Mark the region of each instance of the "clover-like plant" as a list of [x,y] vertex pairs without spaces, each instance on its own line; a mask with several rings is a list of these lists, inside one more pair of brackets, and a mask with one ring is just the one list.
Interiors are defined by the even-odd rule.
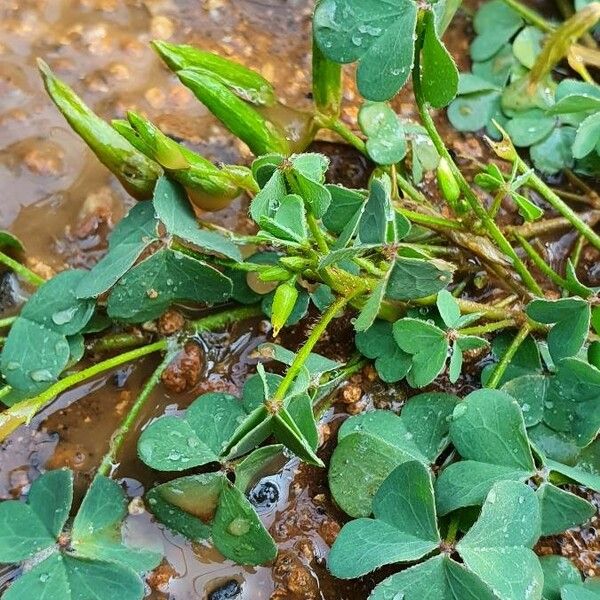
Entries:
[[[373,518],[356,519],[345,525],[335,542],[328,559],[328,567],[334,575],[343,578],[358,577],[387,564],[423,562],[389,577],[375,587],[369,598],[377,600],[404,598],[408,600],[430,598],[446,599],[472,597],[481,600],[488,599],[515,600],[519,598],[541,598],[543,575],[539,561],[531,549],[540,535],[540,513],[538,501],[532,489],[524,484],[510,481],[498,482],[490,490],[477,520],[457,543],[454,538],[456,531],[449,532],[447,539],[442,538],[438,522],[432,475],[424,465],[416,461],[407,461],[393,470],[380,487],[373,500]],[[455,551],[462,560],[462,564],[451,558]],[[515,560],[520,568],[514,568]]]
[[123,544],[121,532],[122,522],[127,513],[126,501],[122,490],[117,483],[99,475],[94,479],[73,521],[69,524],[69,515],[73,499],[73,472],[64,469],[49,471],[38,478],[31,486],[26,503],[14,500],[2,502],[0,506],[0,563],[23,563],[24,572],[2,596],[4,600],[35,600],[45,597],[68,600],[91,597],[90,589],[98,600],[112,600],[117,597],[127,600],[141,600],[144,596],[144,586],[140,574],[156,567],[162,559],[162,553]]
[[540,502],[542,535],[554,534],[587,521],[595,512],[594,506],[585,500],[559,487],[566,482],[573,481],[595,490],[600,489],[600,478],[594,474],[579,468],[572,467],[548,458],[534,446],[530,447],[522,411],[516,401],[504,391],[482,389],[471,393],[455,408],[449,427],[449,439],[462,459],[445,466],[436,482],[436,495],[438,512],[444,515],[463,507],[481,504],[495,482],[503,480],[525,481],[533,478],[538,487],[536,494]]

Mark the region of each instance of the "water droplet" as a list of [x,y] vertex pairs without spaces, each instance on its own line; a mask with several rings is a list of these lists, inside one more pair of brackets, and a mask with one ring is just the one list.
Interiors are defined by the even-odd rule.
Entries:
[[46,369],[41,369],[30,372],[30,376],[33,381],[39,382],[43,382],[52,381],[54,377],[51,372]]
[[228,530],[232,535],[239,536],[246,534],[250,529],[250,522],[246,519],[239,517],[229,523]]
[[73,306],[63,310],[55,312],[52,316],[52,321],[57,325],[63,325],[68,323],[72,321],[77,311],[77,307]]

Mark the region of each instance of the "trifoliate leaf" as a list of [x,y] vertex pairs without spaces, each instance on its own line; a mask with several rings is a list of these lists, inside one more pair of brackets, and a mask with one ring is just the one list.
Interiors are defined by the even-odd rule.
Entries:
[[228,300],[232,290],[232,282],[218,270],[204,262],[177,251],[164,248],[138,264],[125,275],[109,296],[107,310],[110,317],[127,322],[138,323],[154,319],[164,313],[175,301],[183,301],[212,304]]
[[444,331],[425,321],[409,318],[404,318],[394,323],[393,328],[394,338],[400,349],[412,356],[410,371],[407,375],[407,380],[411,387],[420,388],[430,383],[444,370],[449,349],[449,345]]
[[352,578],[358,577],[386,564],[416,560],[424,556],[436,548],[441,540],[437,526],[431,474],[425,466],[415,461],[408,461],[396,468],[385,480],[375,495],[373,502],[374,519],[357,519],[345,525],[335,541],[328,558],[328,567],[335,577]]
[[591,316],[589,304],[582,299],[574,298],[563,298],[558,300],[545,300],[537,299],[530,302],[526,309],[528,316],[538,322],[546,324],[554,324],[548,336],[548,345],[551,356],[555,362],[566,357],[575,356],[581,348],[587,336]]
[[481,6],[476,14],[473,23],[477,36],[470,46],[470,52],[472,60],[481,62],[492,58],[513,36],[524,25],[521,17],[511,8],[500,0],[493,0]]
[[402,88],[410,74],[414,57],[414,43],[413,38],[417,21],[417,5],[411,0],[404,0],[391,4],[384,0],[325,0],[317,5],[313,21],[313,27],[315,38],[321,50],[326,57],[338,63],[349,63],[358,61],[357,84],[360,92],[367,100],[382,101],[390,99]]

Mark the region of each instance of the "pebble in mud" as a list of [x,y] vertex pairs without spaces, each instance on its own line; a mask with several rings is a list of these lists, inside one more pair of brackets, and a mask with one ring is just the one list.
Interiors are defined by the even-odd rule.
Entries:
[[189,342],[185,344],[183,351],[179,353],[175,359],[167,368],[163,374],[161,379],[164,386],[170,391],[176,393],[181,393],[192,388],[199,382],[200,376],[204,366],[204,355],[202,350],[195,342]]
[[299,556],[290,550],[284,550],[279,553],[273,570],[273,574],[276,584],[276,588],[269,600],[312,600],[319,597],[318,583],[308,567],[304,565]]
[[207,600],[233,600],[241,597],[242,587],[239,582],[232,580],[227,582],[215,590],[209,593]]

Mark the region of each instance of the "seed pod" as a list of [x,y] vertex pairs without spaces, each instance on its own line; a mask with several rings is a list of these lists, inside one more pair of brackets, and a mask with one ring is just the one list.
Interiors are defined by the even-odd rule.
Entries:
[[284,256],[279,259],[280,263],[287,268],[293,271],[297,271],[298,272],[311,267],[312,265],[311,261],[307,259],[296,256]]
[[289,280],[292,275],[288,270],[283,267],[279,266],[273,266],[259,272],[258,275],[259,279],[266,282],[271,281],[285,281]]
[[298,297],[298,291],[294,284],[288,282],[280,284],[275,291],[272,307],[271,318],[271,323],[273,327],[273,337],[276,337],[281,329],[285,324],[292,312]]
[[[129,124],[139,141],[140,147],[146,148],[152,158],[158,162],[173,178],[184,186],[190,199],[195,205],[204,210],[219,210],[229,205],[230,201],[240,195],[241,191],[239,184],[242,175],[235,172],[236,178],[227,172],[220,169],[208,160],[179,144],[164,134],[151,122],[132,112],[127,113]],[[246,167],[245,172],[251,173]]]
[[456,180],[446,159],[441,157],[437,169],[437,177],[438,185],[444,197],[453,208],[460,197],[460,188]]
[[228,129],[236,136],[248,145],[251,151],[256,155],[274,153],[289,154],[289,144],[282,130],[272,122],[266,119],[256,110],[243,101],[221,82],[213,77],[199,71],[191,69],[176,72],[179,78],[194,94],[221,122]]
[[54,76],[48,65],[43,60],[38,60],[38,66],[48,94],[75,132],[79,134],[100,160],[119,180],[126,190],[135,198],[141,200],[151,198],[157,180],[163,172],[157,163],[146,156],[108,124],[89,109],[70,87]]
[[209,75],[223,84],[242,99],[257,105],[273,105],[276,101],[275,91],[270,83],[257,72],[238,63],[213,53],[201,50],[192,46],[172,44],[162,41],[155,41],[151,44],[172,71],[176,72],[187,69],[192,69]]

